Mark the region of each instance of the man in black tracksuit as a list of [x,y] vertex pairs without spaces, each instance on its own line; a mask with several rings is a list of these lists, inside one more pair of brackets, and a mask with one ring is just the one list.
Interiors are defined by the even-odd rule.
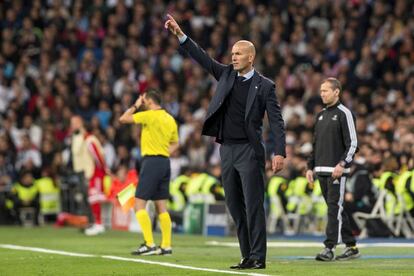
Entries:
[[[308,169],[306,173],[307,180],[311,183],[313,182],[313,173],[315,172],[320,182],[321,189],[325,200],[328,206],[328,222],[326,232],[325,249],[316,256],[316,260],[324,261],[339,260],[349,260],[360,256],[358,249],[356,247],[356,242],[352,234],[348,218],[343,208],[346,178],[350,171],[350,167],[357,149],[357,137],[355,125],[355,118],[349,109],[340,103],[339,98],[341,90],[341,84],[336,78],[328,78],[321,83],[320,93],[323,103],[327,106],[317,115],[314,130],[314,135],[313,152],[310,157],[308,163]],[[334,250],[336,245],[342,243],[346,243],[346,248],[343,254],[334,257]]]

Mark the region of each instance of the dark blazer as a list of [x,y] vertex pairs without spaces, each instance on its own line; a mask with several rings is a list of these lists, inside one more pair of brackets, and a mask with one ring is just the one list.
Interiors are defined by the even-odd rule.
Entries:
[[[262,129],[264,114],[267,110],[271,130],[275,138],[276,144],[273,150],[274,154],[285,156],[285,137],[284,122],[281,113],[281,109],[277,100],[275,90],[275,83],[255,71],[252,80],[249,91],[246,105],[245,118],[246,133],[249,141],[253,147],[259,160],[264,160],[265,154],[264,144],[262,136]],[[233,69],[233,65],[224,65],[211,58],[201,47],[188,37],[181,45],[182,48],[218,81],[217,89],[209,105],[202,131],[203,135],[216,137],[217,143],[222,143],[222,132],[221,128],[222,122],[222,110],[221,108],[233,85],[238,72]]]

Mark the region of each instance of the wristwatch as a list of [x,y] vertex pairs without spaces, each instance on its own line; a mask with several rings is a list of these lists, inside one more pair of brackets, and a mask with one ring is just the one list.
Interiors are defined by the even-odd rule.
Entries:
[[341,167],[345,168],[346,164],[347,163],[343,160],[342,160],[338,163]]

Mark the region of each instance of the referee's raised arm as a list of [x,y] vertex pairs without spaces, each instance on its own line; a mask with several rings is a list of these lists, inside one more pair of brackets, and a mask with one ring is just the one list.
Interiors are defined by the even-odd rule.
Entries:
[[129,108],[120,116],[119,121],[120,123],[125,124],[130,124],[134,123],[133,114],[136,113],[141,106],[143,102],[144,98],[144,95],[140,95],[138,99],[136,101],[133,106]]

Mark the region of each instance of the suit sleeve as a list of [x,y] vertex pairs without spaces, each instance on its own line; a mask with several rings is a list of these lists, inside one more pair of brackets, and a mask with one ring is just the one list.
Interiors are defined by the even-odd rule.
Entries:
[[344,143],[346,149],[341,158],[341,161],[345,161],[346,165],[345,167],[349,167],[351,163],[353,160],[354,156],[357,151],[357,137],[355,125],[355,118],[352,113],[348,110],[345,110],[344,113],[345,116],[341,116],[341,126],[343,143]]
[[[316,132],[315,134],[316,124],[317,120],[316,119],[313,128],[312,148],[312,150],[307,160],[307,167],[309,170],[313,170],[315,166],[315,157],[316,139]],[[319,116],[315,117],[318,118],[318,117]]]
[[215,79],[218,80],[227,66],[218,62],[210,57],[203,49],[190,38],[189,37],[180,45],[182,49],[183,49],[207,71],[214,76]]
[[275,138],[275,144],[274,155],[280,155],[286,157],[286,152],[285,148],[286,144],[285,132],[284,121],[282,117],[280,105],[279,104],[276,95],[275,85],[273,83],[270,89],[269,88],[268,94],[266,100],[266,108],[271,130]]

